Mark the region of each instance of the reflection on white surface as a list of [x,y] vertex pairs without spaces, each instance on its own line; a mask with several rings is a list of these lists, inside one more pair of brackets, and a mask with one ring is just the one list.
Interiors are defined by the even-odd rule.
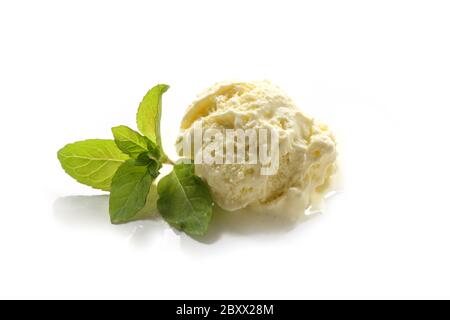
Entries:
[[109,196],[105,195],[97,195],[95,196],[70,196],[58,198],[54,203],[53,207],[54,211],[55,219],[59,222],[69,225],[91,227],[101,227],[109,222],[108,209]]
[[97,195],[95,196],[70,196],[58,198],[54,203],[53,209],[56,222],[72,228],[96,229],[94,231],[116,232],[126,237],[132,245],[141,246],[151,242],[156,243],[160,242],[169,232],[173,233],[168,240],[172,241],[177,237],[181,243],[187,244],[206,245],[216,243],[227,235],[244,236],[263,236],[280,235],[288,232],[298,225],[317,215],[304,215],[295,221],[287,218],[260,213],[246,212],[242,210],[235,212],[227,212],[215,206],[213,216],[208,234],[204,237],[192,239],[171,227],[158,215],[148,219],[131,222],[120,225],[112,225],[109,220],[108,209],[109,195]]
[[213,216],[208,234],[204,238],[199,240],[200,241],[206,243],[211,243],[216,241],[226,234],[245,236],[266,235],[283,234],[293,229],[297,225],[313,217],[304,215],[295,221],[285,217],[269,215],[262,213],[251,212],[244,209],[234,212],[228,212],[223,210],[216,206],[214,210]]
[[59,223],[69,227],[75,227],[86,229],[96,229],[93,231],[100,232],[102,231],[119,233],[129,240],[131,245],[141,246],[151,242],[157,237],[161,235],[164,231],[170,227],[161,223],[160,218],[156,217],[152,219],[147,219],[120,225],[115,225],[111,224],[108,213],[109,199],[109,195],[98,195],[94,196],[70,196],[58,198],[54,203],[53,208],[55,220]]

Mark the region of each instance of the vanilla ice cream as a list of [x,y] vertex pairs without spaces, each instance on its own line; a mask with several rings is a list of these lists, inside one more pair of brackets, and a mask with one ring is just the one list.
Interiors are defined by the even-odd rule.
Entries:
[[[259,163],[246,164],[238,163],[234,164],[196,163],[196,174],[203,178],[210,187],[215,203],[227,211],[234,211],[245,208],[251,208],[264,211],[271,211],[275,208],[282,214],[298,216],[326,191],[330,178],[336,170],[336,143],[333,135],[324,124],[319,123],[299,110],[290,98],[277,87],[267,81],[236,83],[220,83],[207,90],[188,108],[182,122],[177,147],[180,154],[180,142],[184,137],[192,135],[196,123],[201,122],[203,129],[225,130],[230,129],[264,129],[276,131],[279,140],[279,165],[276,172],[270,175],[263,175],[260,170],[263,165]],[[204,140],[201,150],[211,150],[211,144],[219,143],[214,140]],[[191,151],[190,157],[195,158],[195,151]],[[246,149],[246,158],[251,150]]]

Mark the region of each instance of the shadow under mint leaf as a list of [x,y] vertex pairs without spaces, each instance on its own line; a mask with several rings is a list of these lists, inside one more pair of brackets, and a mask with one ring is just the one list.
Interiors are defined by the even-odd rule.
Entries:
[[98,232],[117,233],[129,239],[131,245],[144,246],[149,243],[154,242],[154,238],[159,236],[169,227],[162,221],[158,215],[153,214],[151,203],[145,209],[148,214],[140,213],[139,216],[142,220],[130,222],[125,224],[115,225],[111,224],[109,216],[109,195],[96,195],[94,196],[70,196],[57,198],[53,206],[54,217],[56,222],[70,228],[79,228],[85,230],[91,230]]
[[94,196],[70,196],[58,198],[54,203],[53,208],[54,214],[56,221],[68,225],[92,228],[93,227],[101,227],[105,225],[110,225],[108,210],[109,202],[109,195],[96,195]]

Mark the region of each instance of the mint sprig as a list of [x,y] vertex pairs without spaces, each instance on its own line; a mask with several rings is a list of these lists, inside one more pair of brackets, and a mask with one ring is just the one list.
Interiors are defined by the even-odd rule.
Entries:
[[[105,140],[95,139],[77,142],[67,145],[58,152],[58,158],[63,168],[68,174],[79,182],[92,187],[110,192],[110,203],[109,210],[111,222],[115,224],[122,223],[144,218],[157,208],[161,215],[169,224],[191,236],[201,236],[206,234],[211,219],[213,203],[209,189],[205,182],[195,174],[195,165],[186,161],[180,161],[175,164],[167,157],[162,147],[160,127],[162,104],[162,96],[168,89],[169,85],[159,84],[148,91],[139,106],[137,114],[137,126],[140,133],[126,126],[118,126],[111,129],[115,140]],[[174,165],[173,171],[156,184],[162,164]]]

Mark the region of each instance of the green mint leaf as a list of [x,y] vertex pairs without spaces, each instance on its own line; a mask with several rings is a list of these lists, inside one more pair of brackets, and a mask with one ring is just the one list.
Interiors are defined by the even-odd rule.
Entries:
[[157,198],[158,200],[157,186],[155,180],[152,185],[148,194],[145,206],[139,211],[136,214],[132,219],[133,221],[135,220],[139,220],[148,219],[156,216],[158,212],[157,205]]
[[160,161],[164,160],[162,156],[162,147],[160,147],[153,142],[147,138],[146,137],[147,143],[148,156],[153,159]]
[[155,143],[159,147],[164,158],[165,158],[164,152],[162,150],[162,146],[160,132],[161,109],[162,105],[162,95],[168,90],[169,86],[164,84],[159,84],[152,88],[148,92],[144,97],[142,101],[139,106],[137,114],[137,125],[142,134]]
[[137,132],[126,126],[118,126],[111,129],[113,134],[115,143],[121,151],[129,155],[133,158],[137,158],[141,154],[148,151],[148,139]]
[[126,154],[122,153],[113,140],[108,140],[92,139],[69,144],[59,150],[57,156],[64,170],[68,174],[79,182],[97,189],[108,191],[110,190],[112,179],[119,167],[129,158]]
[[[160,173],[154,169],[160,167],[159,165],[150,165],[134,159],[130,159],[120,166],[115,175],[112,181],[111,193],[110,196],[109,207],[111,222],[115,224],[127,222],[135,219],[135,216],[145,207],[152,183],[159,174]],[[153,159],[151,162],[155,162]]]
[[209,189],[205,182],[194,173],[194,164],[178,162],[174,167],[172,172],[160,180],[157,188],[159,196],[157,203],[158,210],[162,216],[169,224],[191,236],[202,236],[206,234],[211,219],[213,202]]

